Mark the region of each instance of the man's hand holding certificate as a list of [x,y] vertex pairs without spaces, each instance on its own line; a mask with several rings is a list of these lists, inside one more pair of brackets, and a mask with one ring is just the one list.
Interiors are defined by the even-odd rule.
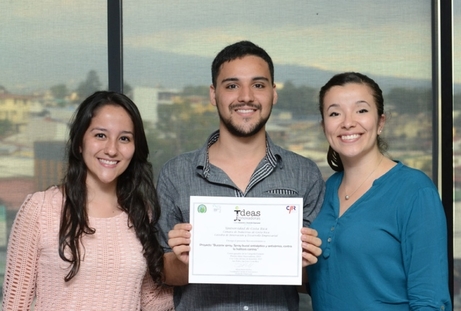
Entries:
[[247,198],[225,197],[192,197],[190,199],[190,221],[192,226],[189,262],[189,283],[260,284],[300,285],[302,281],[302,262],[301,229],[303,225],[303,198]]

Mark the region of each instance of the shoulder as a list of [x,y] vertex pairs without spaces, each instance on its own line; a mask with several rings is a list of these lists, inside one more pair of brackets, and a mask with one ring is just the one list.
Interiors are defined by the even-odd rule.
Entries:
[[189,171],[190,169],[194,169],[204,161],[200,161],[200,150],[195,150],[178,155],[172,158],[165,163],[161,168],[160,175],[169,174],[176,172],[180,173],[181,172]]
[[436,189],[435,185],[428,175],[422,171],[408,166],[398,161],[397,164],[389,173],[390,177],[395,181],[406,185],[410,187],[423,188],[431,188]]
[[174,157],[167,161],[161,168],[159,177],[160,179],[165,175],[169,176],[179,174],[190,174],[190,172],[194,172],[197,167],[205,167],[207,160],[207,146],[206,144],[199,149],[180,154]]
[[337,181],[342,179],[344,172],[340,171],[342,172],[335,172],[329,177],[328,178],[326,182],[328,184],[333,184],[337,182]]
[[53,186],[48,189],[44,191],[38,191],[34,193],[28,195],[24,201],[23,206],[31,206],[36,207],[57,205],[54,203],[58,202],[61,206],[62,198],[62,194],[58,187]]
[[62,202],[62,195],[60,191],[57,187],[52,187],[47,190],[40,191],[27,195],[15,218],[15,223],[21,226],[26,226],[31,227],[46,223],[45,219],[60,217]]
[[58,217],[59,219],[62,210],[63,196],[61,191],[58,186],[53,186],[44,191],[40,191],[35,193],[30,196],[30,200],[34,209],[37,209],[37,213],[39,213],[47,218],[52,217]]

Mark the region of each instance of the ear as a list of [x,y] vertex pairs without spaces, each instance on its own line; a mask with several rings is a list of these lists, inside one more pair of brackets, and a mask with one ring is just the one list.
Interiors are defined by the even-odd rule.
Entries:
[[386,116],[383,114],[382,114],[379,119],[378,124],[378,133],[376,134],[380,135],[385,125],[386,121]]
[[277,85],[273,84],[273,105],[275,105],[277,103],[278,99],[278,95],[276,90],[276,86]]
[[216,106],[216,92],[215,88],[212,83],[210,86],[209,92],[210,102],[213,106]]
[[323,118],[320,122],[320,124],[325,135],[325,130],[324,121]]

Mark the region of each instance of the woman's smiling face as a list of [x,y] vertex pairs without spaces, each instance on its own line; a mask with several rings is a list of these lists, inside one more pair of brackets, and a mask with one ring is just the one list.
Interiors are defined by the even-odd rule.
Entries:
[[378,115],[377,107],[375,101],[372,91],[366,84],[356,83],[347,83],[343,85],[331,87],[325,94],[323,102],[323,127],[325,135],[330,145],[341,157],[352,158],[368,154],[371,151],[378,148],[377,143],[377,137],[384,125],[386,117]]
[[126,169],[129,165],[135,151],[134,136],[134,127],[131,118],[124,108],[116,105],[107,104],[97,110],[83,138],[81,149],[83,159],[87,168],[87,178],[86,182],[88,186],[100,184],[116,184],[118,178]]

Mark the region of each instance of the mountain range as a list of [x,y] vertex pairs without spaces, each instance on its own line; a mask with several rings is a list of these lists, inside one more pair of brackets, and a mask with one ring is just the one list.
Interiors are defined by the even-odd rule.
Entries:
[[[107,79],[104,74],[107,69],[107,57],[105,53],[88,58],[87,54],[78,54],[71,57],[65,55],[44,61],[37,55],[37,59],[21,60],[16,59],[3,65],[0,75],[0,86],[4,86],[9,92],[25,93],[40,90],[45,90],[56,84],[65,84],[71,90],[76,88],[78,84],[85,80],[89,71],[95,70],[103,84],[103,88],[107,88]],[[126,83],[133,87],[140,86],[154,87],[159,86],[180,89],[187,85],[198,86],[211,84],[211,58],[170,53],[148,50],[132,50],[124,52],[124,75]],[[318,89],[337,72],[324,70],[312,67],[292,65],[275,64],[275,83],[283,83],[289,80],[296,85],[307,85]],[[371,77],[380,85],[384,92],[394,87],[421,88],[431,88],[431,80],[406,78],[387,76],[381,76],[371,73],[363,72]]]

